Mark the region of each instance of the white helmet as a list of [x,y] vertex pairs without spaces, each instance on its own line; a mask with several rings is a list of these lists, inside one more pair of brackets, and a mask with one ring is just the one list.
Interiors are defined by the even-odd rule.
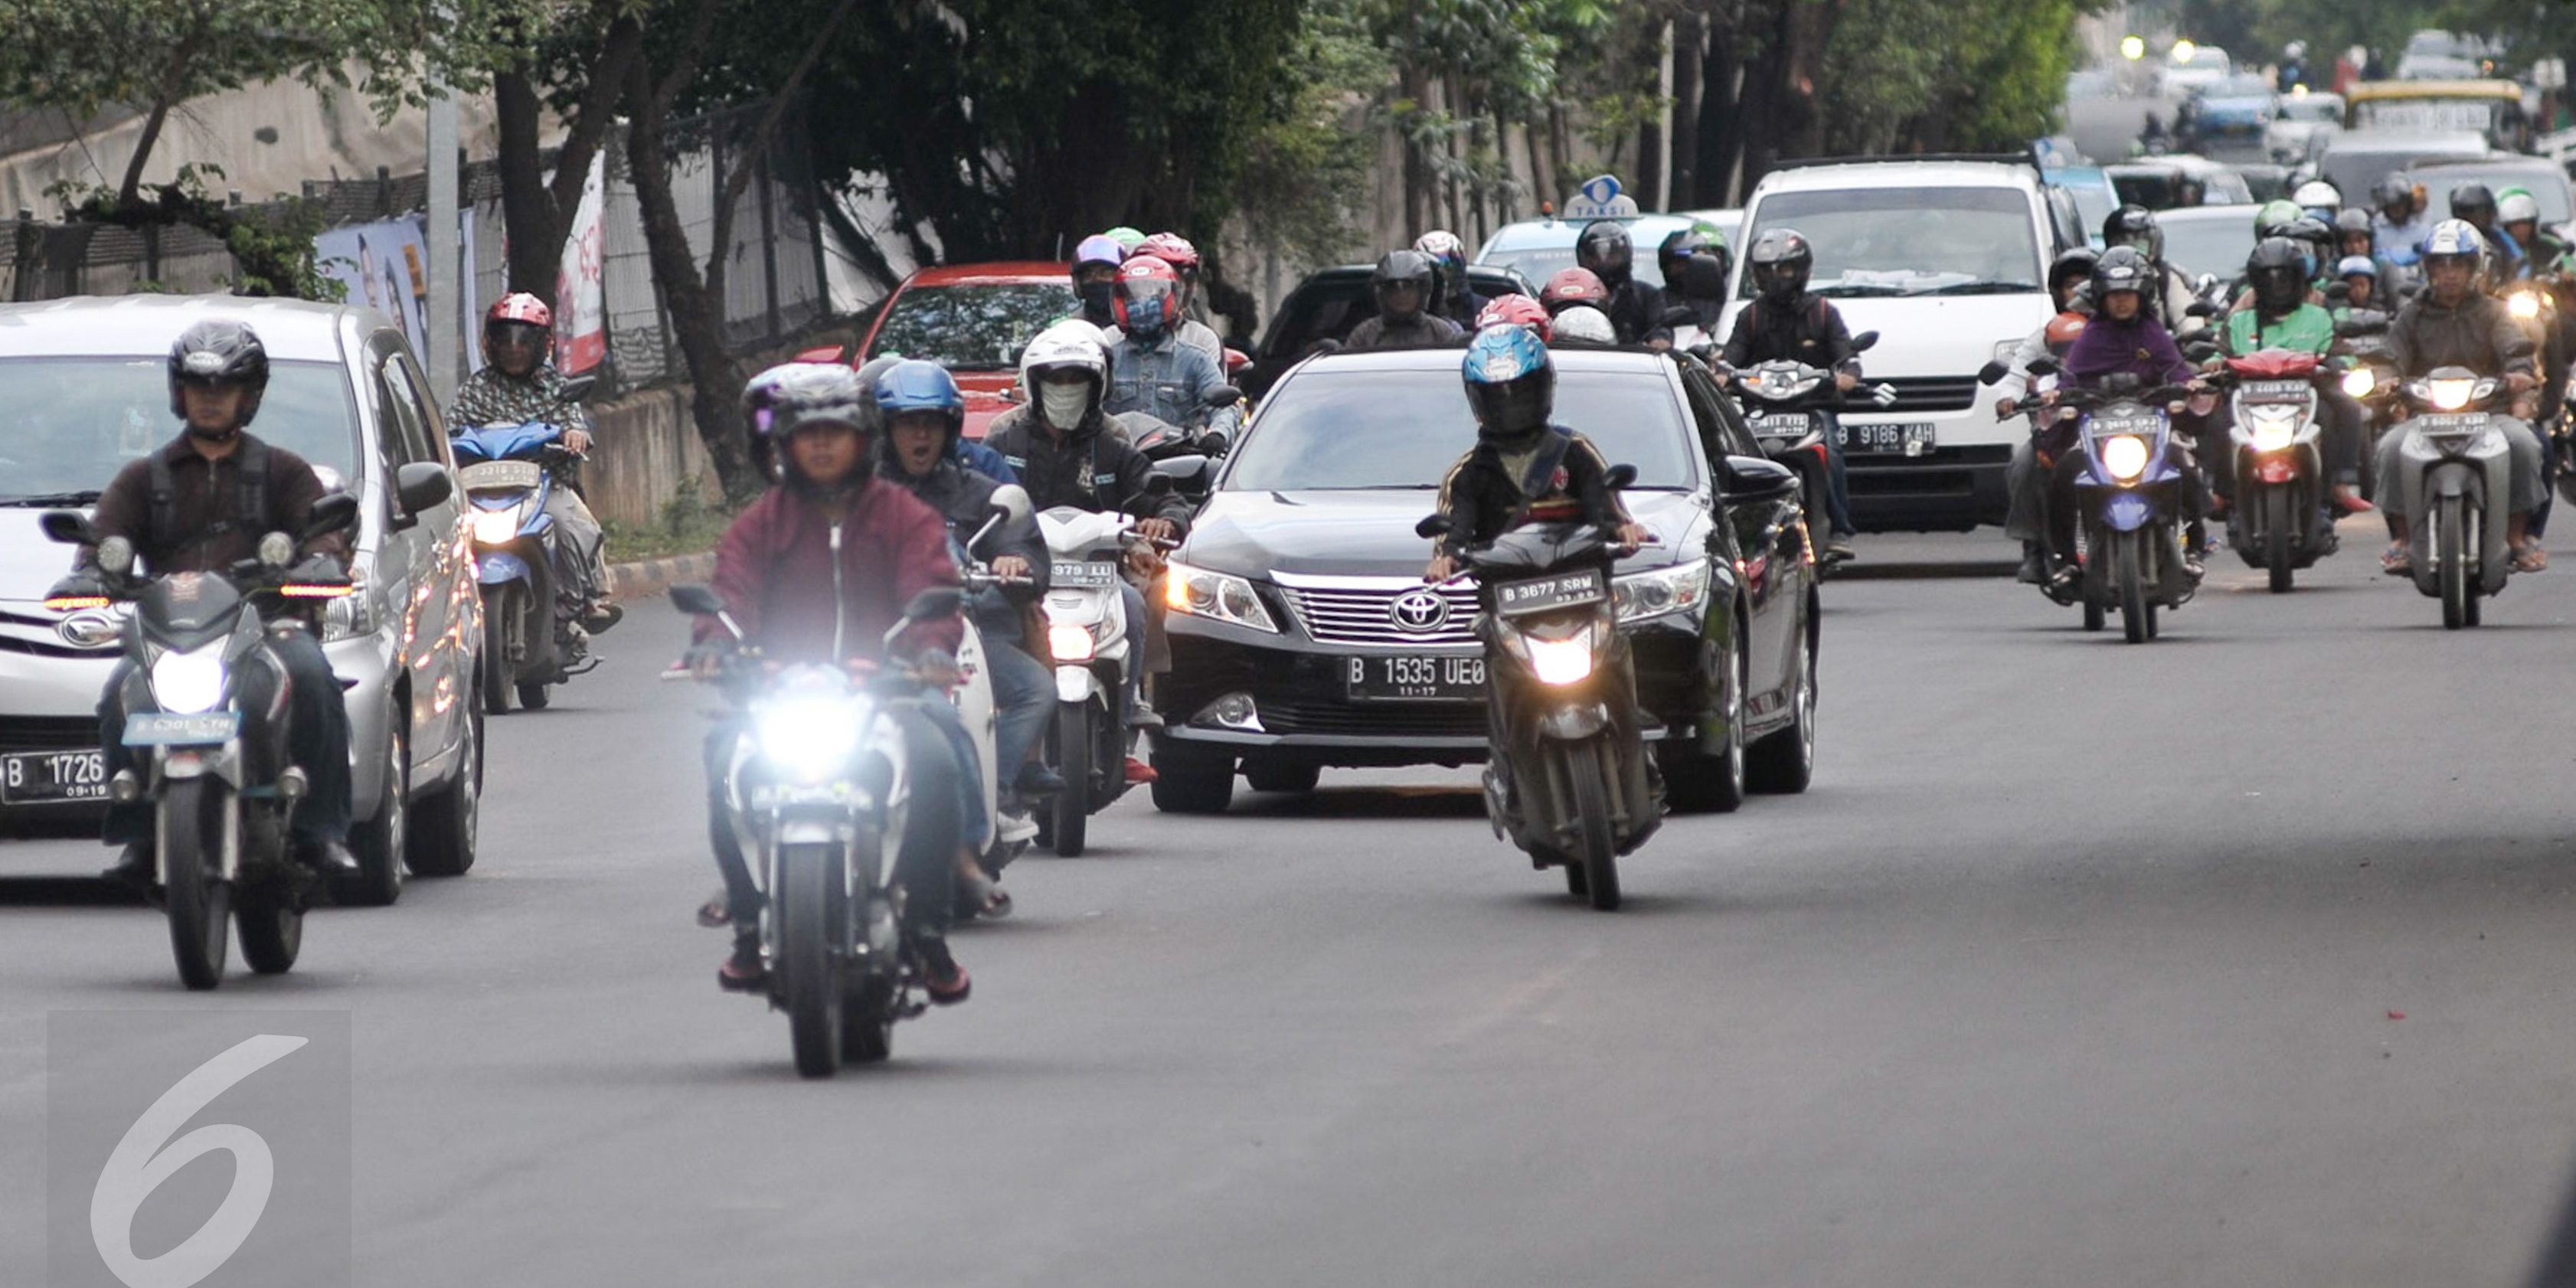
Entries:
[[[1073,428],[1049,413],[1041,384],[1047,373],[1070,370],[1089,376],[1089,387],[1080,416],[1073,419],[1075,425],[1087,420],[1104,398],[1108,380],[1108,361],[1102,329],[1076,316],[1055,323],[1032,338],[1022,352],[1019,367],[1019,387],[1027,406],[1059,428]],[[1069,407],[1057,407],[1058,414],[1071,411]]]
[[2537,222],[2540,217],[2540,210],[2535,197],[2527,191],[2519,189],[2511,189],[2500,195],[2497,205],[2497,221],[2499,225],[2508,225],[2526,221]]
[[2312,179],[2300,185],[2291,196],[2292,203],[2306,210],[2327,209],[2339,209],[2342,204],[2342,197],[2335,185],[2320,179]]
[[1577,305],[1565,309],[1555,316],[1550,325],[1551,341],[1558,343],[1594,344],[1607,346],[1616,344],[1616,332],[1609,318],[1599,310],[1588,305]]
[[2449,219],[2436,224],[2425,244],[2423,258],[2429,261],[2434,258],[2450,256],[2479,257],[2485,252],[2486,243],[2474,225],[2459,219]]

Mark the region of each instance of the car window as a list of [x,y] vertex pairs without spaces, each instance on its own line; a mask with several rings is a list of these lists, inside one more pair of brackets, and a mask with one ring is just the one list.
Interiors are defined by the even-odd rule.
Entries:
[[[2021,188],[1988,185],[1776,192],[1761,201],[1747,237],[1756,240],[1766,228],[1789,227],[1800,231],[1813,246],[1812,289],[1830,297],[1903,296],[2036,292],[2042,289],[2042,253],[2028,195]],[[1754,291],[1748,254],[1738,293],[1747,297]]]
[[[156,354],[146,357],[33,357],[0,359],[0,481],[0,500],[104,489],[120,468],[168,443],[180,430],[171,412],[165,357]],[[336,362],[272,361],[270,380],[251,429],[265,441],[298,454],[333,477],[345,478],[356,460],[356,407],[345,368]]]
[[1375,312],[1367,296],[1365,278],[1337,278],[1305,283],[1283,305],[1273,324],[1265,354],[1280,358],[1300,356],[1318,339],[1342,339],[1362,320]]
[[[1238,491],[1433,489],[1476,440],[1476,427],[1455,365],[1423,370],[1304,368],[1273,390],[1225,474],[1223,488]],[[1639,487],[1685,489],[1697,486],[1699,475],[1690,446],[1697,436],[1661,371],[1631,369],[1622,371],[1559,372],[1553,419],[1589,436],[1610,462],[1634,465]]]
[[2222,219],[2163,220],[2159,225],[2165,239],[2164,260],[2192,274],[2209,273],[2227,281],[2239,274],[2255,243],[2251,216],[2237,211]]
[[894,299],[863,360],[889,355],[934,360],[953,370],[1015,371],[1020,352],[1035,333],[1076,312],[1080,304],[1068,282],[992,283],[910,287]]
[[416,462],[440,460],[436,448],[429,442],[428,427],[411,384],[398,356],[386,356],[379,366],[379,426],[382,454],[389,468]]
[[1744,421],[1736,404],[1719,392],[1713,379],[1705,370],[1685,367],[1685,386],[1695,417],[1700,422],[1704,447],[1714,455],[1764,456],[1758,438]]

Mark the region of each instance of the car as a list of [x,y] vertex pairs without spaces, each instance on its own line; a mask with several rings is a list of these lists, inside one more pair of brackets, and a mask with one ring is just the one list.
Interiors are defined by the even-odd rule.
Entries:
[[2244,157],[2264,156],[2264,134],[2277,115],[2279,97],[2269,77],[2240,73],[2198,91],[2193,108],[2201,145],[2213,156]]
[[[1575,265],[1577,239],[1591,220],[1560,220],[1552,217],[1506,224],[1494,232],[1478,251],[1473,263],[1512,270],[1532,283],[1542,284],[1555,273]],[[1664,284],[1655,251],[1670,234],[1690,228],[1702,218],[1698,213],[1643,214],[1620,221],[1628,225],[1634,249],[1632,275],[1639,281],[1658,288]],[[1711,219],[1729,233],[1732,246],[1734,227]]]
[[[1783,166],[1763,177],[1747,206],[1747,238],[1774,227],[1796,227],[1815,247],[1811,286],[1834,302],[1853,334],[1875,329],[1882,338],[1863,358],[1868,380],[1896,387],[1892,407],[1844,413],[1846,445],[1863,441],[1862,425],[1910,425],[1911,451],[1876,454],[1850,447],[1848,474],[1854,520],[1861,529],[1966,528],[2003,519],[2007,501],[2003,470],[2024,429],[1996,420],[1993,390],[1976,379],[1981,367],[2006,355],[2057,311],[2044,286],[2046,263],[2062,249],[2088,244],[2092,230],[2080,226],[2071,198],[2048,186],[2027,153],[1985,157],[1840,160]],[[1728,328],[1754,288],[1746,265],[1721,328]]]
[[2494,195],[2519,186],[2531,191],[2540,209],[2540,222],[2544,228],[2557,228],[2576,216],[2576,199],[2567,172],[2556,163],[2536,156],[2496,155],[2481,159],[2430,161],[2400,172],[2405,180],[2421,190],[2436,217],[2447,217],[2449,193],[2467,184],[2482,184]]
[[2169,95],[2184,95],[2226,82],[2234,74],[2233,62],[2226,50],[2213,46],[2198,46],[2186,41],[2178,41],[2170,50],[2162,79],[2164,92]]
[[[1423,584],[1431,544],[1416,534],[1449,467],[1476,439],[1455,349],[1326,354],[1300,364],[1280,381],[1226,464],[1166,575],[1171,668],[1156,690],[1166,726],[1151,736],[1157,806],[1180,813],[1223,810],[1240,772],[1254,791],[1310,790],[1323,767],[1477,764],[1488,754],[1481,649],[1471,630],[1476,596],[1466,584]],[[1588,434],[1611,462],[1638,470],[1625,504],[1659,539],[1615,568],[1617,614],[1635,647],[1638,695],[1675,807],[1731,804],[1729,756],[1748,755],[1756,777],[1802,785],[1812,752],[1819,619],[1815,573],[1794,485],[1730,494],[1729,481],[1770,473],[1752,433],[1696,360],[1634,349],[1556,350],[1556,419]]]
[[884,355],[933,359],[950,368],[967,400],[964,436],[980,440],[993,420],[1012,405],[1020,351],[1039,330],[1080,310],[1068,262],[1008,261],[930,267],[914,271],[881,306],[858,348],[854,366]]
[[2078,224],[2086,233],[2089,243],[2098,249],[2103,245],[2102,229],[2108,218],[2122,204],[2116,188],[2103,169],[2092,166],[2072,166],[2045,169],[2044,175],[2050,185],[2067,193],[2075,203]]
[[2276,162],[2293,163],[2306,159],[2323,142],[2318,136],[2329,136],[2340,131],[2346,106],[2342,96],[2330,93],[2309,92],[2302,89],[2280,98],[2277,112],[2264,131],[2264,149]]
[[2468,131],[2417,132],[2370,129],[2348,129],[2330,139],[2315,166],[2317,174],[2349,198],[2370,192],[2380,179],[2393,172],[2409,169],[2428,162],[2482,160],[2498,155],[2482,134]]
[[2175,207],[2183,202],[2181,186],[2186,179],[2199,183],[2201,190],[2200,205],[2236,205],[2253,203],[2251,189],[2233,168],[2196,155],[2177,153],[2111,165],[2104,168],[2125,204],[2134,204],[2157,210]]
[[[483,757],[479,596],[443,417],[404,333],[389,316],[366,307],[262,299],[140,295],[0,306],[0,401],[14,409],[0,445],[0,786],[0,827],[19,834],[95,830],[103,802],[96,706],[121,653],[122,609],[58,613],[43,606],[48,587],[70,567],[71,550],[46,540],[37,521],[50,509],[86,506],[124,464],[162,447],[181,431],[170,412],[165,365],[170,344],[190,324],[212,318],[238,319],[257,331],[271,359],[271,380],[251,432],[304,456],[362,503],[350,570],[361,591],[329,606],[323,647],[343,685],[351,726],[357,825],[350,840],[364,872],[341,897],[379,904],[398,896],[405,873],[459,874],[474,862]],[[448,499],[407,513],[392,486],[397,470],[433,464],[448,477]]]
[[2194,276],[2206,274],[2228,282],[2240,275],[2255,243],[2254,230],[2255,210],[2240,206],[2190,208],[2157,212],[2156,221],[2164,237],[2164,262]]
[[[1285,371],[1307,356],[1321,340],[1341,341],[1364,319],[1375,315],[1376,305],[1369,284],[1375,265],[1350,263],[1309,274],[1274,310],[1269,327],[1248,364],[1236,373],[1235,384],[1254,400],[1260,398]],[[1467,272],[1471,287],[1484,298],[1510,293],[1535,296],[1538,288],[1523,276],[1507,267],[1470,263]]]

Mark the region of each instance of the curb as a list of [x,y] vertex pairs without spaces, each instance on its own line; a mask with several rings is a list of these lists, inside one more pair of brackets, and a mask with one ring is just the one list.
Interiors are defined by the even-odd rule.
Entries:
[[716,555],[711,552],[616,564],[611,567],[612,599],[622,601],[661,595],[674,585],[705,581],[713,575]]

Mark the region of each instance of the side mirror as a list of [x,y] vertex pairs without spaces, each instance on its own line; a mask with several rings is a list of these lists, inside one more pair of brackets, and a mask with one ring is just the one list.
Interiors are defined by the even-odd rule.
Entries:
[[1144,480],[1145,494],[1152,497],[1162,497],[1171,490],[1171,483],[1168,477],[1159,474],[1149,473]]
[[1689,307],[1677,305],[1666,309],[1659,319],[1662,326],[1673,327],[1696,325],[1696,316]]
[[445,468],[433,462],[414,462],[400,466],[396,472],[395,491],[399,507],[406,519],[444,503],[453,493],[453,480]]
[[563,396],[566,400],[577,403],[585,401],[596,385],[597,377],[588,375],[569,378],[563,384]]
[[1209,389],[1203,397],[1204,404],[1212,408],[1221,408],[1234,405],[1242,401],[1244,393],[1237,387],[1230,384],[1220,384]]
[[2062,375],[2064,371],[2063,365],[2055,356],[2041,358],[2029,364],[2027,369],[2035,375],[2046,377]]
[[359,505],[356,499],[345,492],[329,494],[313,503],[306,523],[297,538],[298,544],[355,526],[359,518]]
[[1453,530],[1453,526],[1447,516],[1436,513],[1425,517],[1416,524],[1414,531],[1421,538],[1433,540],[1446,536]]
[[1610,466],[1605,475],[1605,486],[1613,491],[1623,490],[1634,484],[1637,477],[1637,471],[1633,465],[1621,463]]
[[2219,354],[2220,348],[2217,344],[2206,341],[2200,341],[2182,347],[2182,355],[2186,360],[2195,364],[2205,363]]
[[1978,379],[1981,384],[1990,386],[1998,383],[2008,375],[2007,365],[1998,360],[1988,362],[1978,371]]
[[90,546],[99,544],[94,526],[88,516],[72,511],[50,511],[40,517],[40,528],[48,539],[57,543]]
[[713,616],[725,612],[721,599],[708,586],[695,584],[673,586],[668,594],[674,607],[683,613],[695,616]]
[[2193,288],[2196,294],[2205,295],[2217,288],[2220,284],[2219,278],[2215,274],[2209,273],[2203,273],[2194,279]]
[[1802,484],[1796,471],[1763,457],[1731,455],[1724,459],[1725,498],[1732,502],[1761,502],[1783,499],[1798,493]]
[[1852,346],[1855,352],[1865,351],[1875,346],[1880,338],[1880,333],[1875,330],[1868,330],[1851,337]]
[[1229,380],[1252,361],[1248,351],[1251,346],[1247,340],[1240,345],[1223,349],[1222,367]]
[[2219,311],[2217,307],[2207,299],[2197,299],[2185,309],[2187,315],[2192,317],[2205,318],[2215,316]]
[[962,588],[954,586],[935,586],[919,593],[906,606],[903,616],[906,623],[918,623],[956,615],[965,601]]
[[1029,493],[1018,484],[1005,484],[995,490],[990,499],[990,503],[994,510],[1002,514],[1005,524],[1017,524],[1029,518],[1033,512],[1033,502]]

